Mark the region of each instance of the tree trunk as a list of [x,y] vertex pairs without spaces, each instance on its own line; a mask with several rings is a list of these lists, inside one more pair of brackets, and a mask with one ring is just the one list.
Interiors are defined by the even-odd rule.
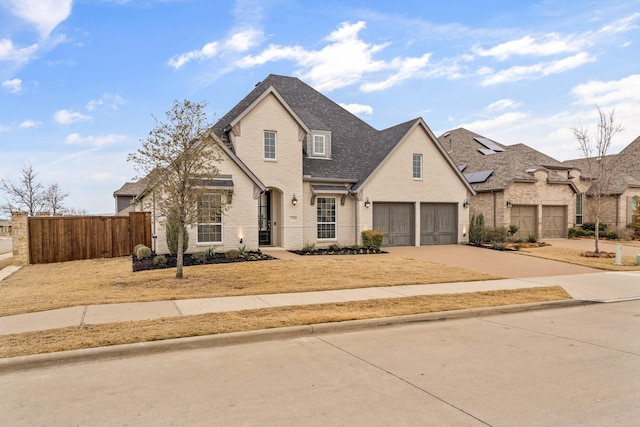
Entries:
[[600,254],[599,243],[599,225],[600,223],[599,216],[596,217],[595,226],[595,252],[596,254]]
[[177,256],[176,263],[176,279],[183,279],[183,264],[184,252],[183,248],[184,236],[184,225],[180,222],[178,229],[178,239],[176,255]]

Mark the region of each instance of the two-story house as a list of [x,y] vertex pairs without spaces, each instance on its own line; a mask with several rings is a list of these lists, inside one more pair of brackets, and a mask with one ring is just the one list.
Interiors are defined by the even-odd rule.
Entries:
[[[223,202],[227,204],[224,214],[189,229],[189,251],[203,250],[212,246],[224,251],[244,245],[249,248],[272,246],[298,250],[305,245],[356,245],[361,243],[361,231],[375,228],[384,232],[384,246],[410,246],[459,243],[466,241],[469,213],[466,202],[475,192],[423,120],[418,118],[384,130],[377,130],[297,78],[269,75],[215,124],[212,130],[220,137],[223,160],[218,166],[219,174],[202,204]],[[155,215],[153,188],[145,188],[135,199],[137,210],[151,210],[156,233],[155,251],[166,252],[166,242],[161,219]]]

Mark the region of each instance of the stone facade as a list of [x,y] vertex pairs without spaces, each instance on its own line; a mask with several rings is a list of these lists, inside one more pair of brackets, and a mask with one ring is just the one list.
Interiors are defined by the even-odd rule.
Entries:
[[17,266],[21,266],[29,264],[29,239],[28,216],[27,212],[13,212],[12,217],[12,236],[13,254],[12,263]]

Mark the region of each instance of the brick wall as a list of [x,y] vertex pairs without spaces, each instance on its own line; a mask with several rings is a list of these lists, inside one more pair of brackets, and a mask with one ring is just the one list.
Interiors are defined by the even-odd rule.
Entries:
[[28,220],[28,214],[25,212],[14,212],[12,215],[12,233],[13,255],[13,265],[21,266],[29,264],[29,243]]

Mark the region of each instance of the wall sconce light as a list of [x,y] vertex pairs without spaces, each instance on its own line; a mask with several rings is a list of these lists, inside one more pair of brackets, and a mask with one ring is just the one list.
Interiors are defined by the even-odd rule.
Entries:
[[466,208],[470,207],[469,206],[469,202],[468,199],[465,199],[463,203],[463,207]]
[[239,243],[242,244],[243,242],[243,238],[240,238]]
[[369,208],[371,205],[371,203],[368,197],[367,197],[364,203],[364,207],[367,208]]
[[511,201],[507,201],[506,204],[507,208],[510,208],[508,209],[512,208],[513,205]]
[[291,200],[292,205],[295,206],[296,206],[298,201],[294,193],[293,196]]

